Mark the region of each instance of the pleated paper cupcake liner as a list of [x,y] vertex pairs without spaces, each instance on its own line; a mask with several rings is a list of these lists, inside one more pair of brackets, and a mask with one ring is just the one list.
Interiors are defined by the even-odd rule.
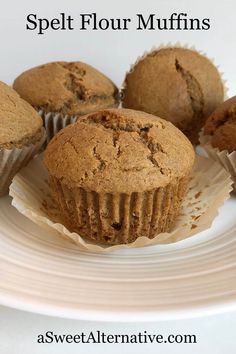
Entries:
[[55,135],[62,129],[66,127],[67,125],[72,124],[76,122],[78,116],[74,116],[64,115],[60,113],[46,112],[43,110],[39,110],[38,114],[39,113],[43,120],[47,136],[46,142],[48,143],[53,137]]
[[[41,117],[42,117],[47,136],[46,144],[48,144],[51,139],[62,129],[71,124],[75,123],[79,117],[81,117],[87,113],[82,114],[72,115],[64,115],[61,113],[51,112],[47,112],[41,109],[38,112]],[[114,107],[112,108],[116,108],[119,106],[119,102],[118,102],[112,106]]]
[[[219,207],[230,197],[230,193],[232,189],[232,181],[229,173],[213,160],[202,157],[197,157],[193,172],[190,178],[189,189],[183,200],[180,213],[175,223],[170,232],[155,234],[153,238],[147,238],[144,234],[133,242],[114,246],[105,246],[99,245],[82,237],[79,233],[71,232],[66,226],[51,195],[47,172],[42,162],[42,158],[38,156],[30,162],[30,164],[16,175],[10,188],[10,194],[13,198],[12,204],[21,213],[48,231],[50,236],[50,230],[53,229],[65,237],[73,241],[80,249],[87,250],[94,252],[109,252],[115,250],[161,244],[172,243],[185,239],[210,227],[218,212]],[[158,217],[158,213],[150,213],[147,208],[138,208],[143,211],[142,222],[144,233],[145,227],[149,230],[150,214],[154,217]],[[111,203],[107,201],[103,211],[104,215],[114,213],[113,220],[120,220],[116,217],[117,209],[112,211]],[[97,203],[91,193],[87,198],[91,204]],[[151,195],[147,196],[147,202],[147,206],[151,204]],[[91,211],[90,217],[91,223],[95,222]],[[87,213],[84,217],[84,225],[87,225]],[[67,210],[73,210],[73,205],[69,205]]]
[[46,137],[45,131],[46,130],[42,129],[42,138],[36,144],[32,144],[21,149],[17,148],[9,149],[0,149],[0,197],[8,193],[9,186],[13,178],[18,171],[24,166],[28,163],[33,156],[39,152],[45,141]]
[[200,137],[200,143],[201,145],[207,153],[210,158],[218,162],[229,172],[234,183],[233,185],[234,191],[235,193],[236,191],[236,151],[230,153],[226,150],[221,151],[217,148],[214,148],[211,144],[212,137],[208,135],[204,135],[202,131],[201,130]]
[[176,181],[175,184],[170,184],[165,187],[149,191],[129,194],[120,193],[116,194],[108,193],[98,193],[79,188],[69,189],[59,180],[55,178],[51,178],[51,186],[55,193],[55,198],[64,218],[64,222],[68,229],[76,230],[80,235],[100,244],[112,245],[115,244],[124,244],[134,242],[138,236],[144,235],[150,238],[164,231],[169,231],[174,221],[178,215],[180,204],[186,191],[189,178],[189,176]]
[[191,46],[188,44],[181,44],[180,42],[174,43],[169,42],[165,44],[163,43],[162,43],[158,46],[154,46],[148,51],[144,51],[144,53],[138,57],[134,63],[130,65],[130,69],[126,72],[124,81],[123,81],[121,89],[121,104],[122,102],[123,91],[125,90],[126,86],[125,80],[127,75],[132,72],[138,63],[144,59],[149,55],[162,49],[173,48],[182,48],[191,50],[199,54],[200,54],[210,61],[217,69],[220,75],[224,90],[224,99],[225,101],[228,97],[228,91],[227,82],[224,78],[224,73],[220,71],[220,66],[215,63],[215,59],[213,58],[209,58],[205,52],[200,50],[197,50],[195,46]]

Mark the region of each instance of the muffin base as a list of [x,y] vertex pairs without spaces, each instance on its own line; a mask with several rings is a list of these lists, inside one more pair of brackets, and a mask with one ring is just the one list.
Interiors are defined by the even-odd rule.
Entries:
[[12,205],[23,215],[47,231],[49,237],[56,232],[57,237],[62,237],[64,242],[73,243],[74,247],[83,251],[107,253],[117,250],[122,250],[164,244],[170,244],[187,239],[193,236],[198,237],[197,234],[209,228],[217,215],[219,208],[230,196],[232,181],[228,172],[217,163],[208,158],[197,156],[190,179],[188,191],[181,204],[181,210],[170,232],[161,233],[152,238],[142,237],[137,238],[134,242],[126,244],[114,245],[100,245],[85,239],[78,233],[70,231],[65,225],[57,204],[52,197],[52,192],[49,182],[49,177],[46,169],[42,161],[42,155],[40,155],[30,161],[29,165],[19,172],[10,187],[10,194],[13,198]]
[[58,179],[51,177],[50,182],[54,193],[54,197],[58,205],[64,222],[70,231],[78,232],[81,236],[100,244],[114,245],[131,243],[141,236],[152,238],[160,233],[170,231],[179,213],[182,200],[187,191],[189,176],[186,176],[162,188],[144,192],[135,192],[131,194],[125,194],[97,193],[93,191],[87,191],[82,188],[76,188],[70,189],[61,183]]

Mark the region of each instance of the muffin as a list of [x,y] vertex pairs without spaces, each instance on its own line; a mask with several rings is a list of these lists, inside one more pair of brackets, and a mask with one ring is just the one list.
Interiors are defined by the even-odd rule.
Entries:
[[49,140],[58,131],[63,127],[75,121],[77,117],[100,109],[117,106],[119,101],[118,90],[112,81],[100,72],[91,66],[81,62],[53,62],[33,68],[25,72],[15,79],[13,87],[20,95],[24,99],[39,111],[43,118]]
[[13,177],[18,171],[23,166],[37,153],[43,144],[45,139],[45,133],[42,127],[43,123],[42,119],[39,115],[28,103],[21,99],[19,95],[11,88],[2,82],[0,82],[0,194],[1,196],[7,193],[10,184]]
[[140,59],[126,76],[124,83],[122,102],[123,100],[123,107],[140,110],[153,114],[172,122],[177,127],[188,137],[193,144],[197,144],[199,132],[204,124],[206,119],[224,99],[224,89],[220,75],[213,63],[204,56],[195,51],[189,49],[173,47],[169,47],[153,51]]
[[218,148],[221,151],[226,150],[230,153],[236,150],[236,95],[223,103],[209,116],[204,127],[204,135],[211,135],[211,143],[214,148]]
[[234,191],[236,191],[236,95],[223,103],[209,116],[204,127],[203,131],[200,135],[200,141],[202,146],[206,151],[211,158],[221,163],[221,164],[231,175],[231,177],[234,182]]
[[187,190],[189,178],[194,161],[194,150],[188,139],[171,123],[146,113],[127,109],[106,109],[83,117],[74,124],[62,129],[51,141],[47,147],[44,156],[44,162],[49,174],[51,188],[64,222],[70,231],[78,232],[81,236],[101,244],[113,245],[132,242],[140,236],[152,238],[159,233],[171,230],[179,213],[182,200]]

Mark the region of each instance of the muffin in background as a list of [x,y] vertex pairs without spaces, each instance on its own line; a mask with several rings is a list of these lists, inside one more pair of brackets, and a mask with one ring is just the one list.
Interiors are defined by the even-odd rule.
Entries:
[[26,71],[16,78],[14,82],[13,87],[20,95],[24,99],[40,112],[44,121],[45,126],[49,140],[62,128],[69,124],[73,123],[79,116],[101,109],[118,106],[119,102],[118,90],[114,83],[103,74],[91,66],[81,62],[54,62],[32,68]]
[[214,148],[218,148],[221,151],[226,150],[230,153],[236,150],[236,95],[223,103],[209,116],[204,127],[204,135],[211,135],[211,143]]
[[200,141],[201,145],[206,151],[210,157],[218,162],[229,172],[234,183],[234,191],[236,191],[236,95],[223,103],[209,116],[207,120],[203,130],[200,135]]
[[184,133],[190,140],[193,144],[197,144],[199,132],[203,126],[206,119],[224,99],[224,89],[220,74],[217,69],[210,60],[196,51],[184,48],[172,47],[167,47],[161,49],[152,51],[140,59],[127,74],[125,78],[122,97],[123,107],[140,110],[153,114],[170,121]]
[[43,123],[42,119],[39,115],[28,103],[21,99],[19,95],[11,88],[3,82],[0,82],[0,196],[6,194],[12,179],[19,169],[28,163],[29,160],[39,151],[43,144],[45,139],[45,132],[43,128]]
[[60,210],[64,222],[70,231],[78,232],[81,236],[101,244],[113,245],[132,242],[140,236],[152,238],[159,233],[171,230],[179,213],[182,200],[188,188],[188,183],[194,160],[195,154],[192,146],[188,139],[175,127],[171,123],[146,113],[127,109],[106,109],[83,117],[72,126],[68,126],[60,131],[51,141],[46,148],[44,156],[44,162],[49,174],[52,192]]

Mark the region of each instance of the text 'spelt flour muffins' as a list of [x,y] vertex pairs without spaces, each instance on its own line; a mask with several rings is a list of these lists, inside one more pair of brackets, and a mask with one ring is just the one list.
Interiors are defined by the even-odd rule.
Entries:
[[81,62],[54,62],[36,67],[28,70],[15,79],[13,86],[15,90],[19,93],[21,97],[27,101],[41,113],[44,120],[49,139],[58,131],[65,126],[75,121],[76,117],[101,109],[117,106],[119,101],[118,90],[114,83],[103,74],[91,66]]
[[170,47],[152,51],[137,62],[127,74],[124,82],[123,97],[123,107],[140,110],[153,114],[170,121],[180,129],[191,141],[194,144],[198,143],[198,134],[204,124],[206,119],[224,99],[224,89],[220,75],[213,63],[204,56],[193,50],[184,48]]
[[123,109],[107,109],[82,117],[78,122],[61,130],[52,140],[47,147],[44,157],[44,162],[48,170],[53,194],[61,211],[66,226],[72,231],[76,231],[82,236],[103,244],[113,244],[130,243],[140,236],[145,236],[152,238],[157,234],[171,229],[179,213],[181,202],[187,190],[189,178],[194,161],[194,151],[188,139],[175,127],[171,123],[143,112]]
[[2,82],[0,82],[0,195],[7,193],[9,185],[13,177],[18,171],[23,166],[39,151],[44,141],[44,130],[42,127],[43,123],[41,118],[38,113],[11,88]]

